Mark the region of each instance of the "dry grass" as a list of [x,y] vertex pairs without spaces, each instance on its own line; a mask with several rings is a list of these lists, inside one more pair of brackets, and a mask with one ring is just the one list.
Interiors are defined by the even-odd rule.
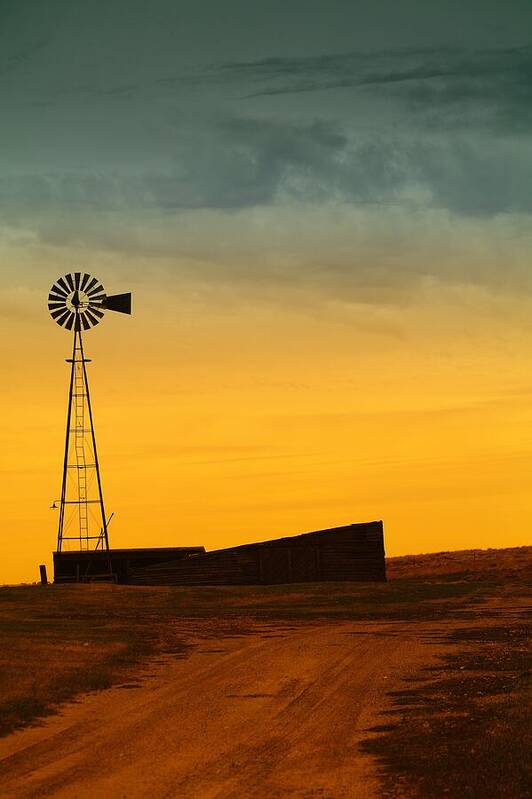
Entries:
[[388,579],[420,577],[448,574],[462,574],[471,579],[480,574],[483,579],[487,579],[490,575],[498,581],[507,579],[513,582],[525,579],[530,576],[532,556],[532,547],[513,547],[515,548],[478,550],[465,550],[454,552],[447,551],[427,554],[402,556],[387,559],[387,569]]
[[465,643],[459,653],[444,657],[438,666],[419,675],[419,683],[394,693],[394,707],[386,713],[388,722],[372,730],[384,734],[367,741],[365,749],[379,758],[384,767],[384,796],[395,799],[405,796],[427,799],[440,799],[447,796],[469,799],[527,799],[532,793],[532,776],[529,760],[532,744],[530,658],[530,625],[517,620],[513,625],[499,624],[456,631],[448,637]]

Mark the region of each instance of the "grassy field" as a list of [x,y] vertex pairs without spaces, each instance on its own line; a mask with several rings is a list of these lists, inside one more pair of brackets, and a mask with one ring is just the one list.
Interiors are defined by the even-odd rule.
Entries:
[[445,657],[438,666],[419,676],[420,683],[396,692],[388,721],[372,730],[383,734],[366,742],[365,750],[378,757],[385,766],[383,795],[391,798],[407,796],[436,799],[447,796],[468,799],[522,799],[531,795],[532,779],[530,756],[532,745],[530,662],[530,624],[518,623],[510,627],[499,625],[457,631],[449,637],[466,644],[459,653]]
[[[302,624],[317,620],[435,620],[472,619],[471,627],[449,628],[449,641],[461,647],[428,674],[421,674],[415,685],[392,697],[394,708],[389,719],[368,739],[367,748],[383,764],[386,795],[399,797],[406,786],[411,796],[510,797],[525,796],[526,748],[530,746],[530,727],[524,703],[530,700],[529,676],[525,663],[528,653],[525,608],[518,610],[514,627],[498,623],[496,609],[489,624],[479,627],[474,624],[484,603],[523,603],[532,565],[532,548],[480,552],[444,553],[389,560],[387,584],[332,583],[285,586],[217,588],[153,588],[104,585],[30,586],[0,588],[0,733],[4,735],[49,713],[80,692],[101,689],[133,678],[138,664],[150,655],[169,654],[183,658],[198,637],[243,635],[254,625],[267,620]],[[513,773],[511,782],[500,765],[503,760]],[[471,780],[471,762],[479,779]]]

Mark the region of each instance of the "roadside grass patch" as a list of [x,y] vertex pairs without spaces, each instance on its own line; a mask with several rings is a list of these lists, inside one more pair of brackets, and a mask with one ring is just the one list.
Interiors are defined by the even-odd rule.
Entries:
[[382,724],[372,730],[378,735],[367,740],[363,750],[377,756],[382,766],[384,796],[394,799],[407,795],[417,799],[441,799],[445,796],[463,799],[528,799],[532,794],[532,776],[529,759],[532,748],[532,723],[530,713],[532,690],[530,671],[530,626],[522,620],[510,626],[497,625],[452,631],[447,638],[451,642],[459,642],[462,647],[458,653],[444,656],[440,664],[421,673],[416,687],[392,693],[395,706]]

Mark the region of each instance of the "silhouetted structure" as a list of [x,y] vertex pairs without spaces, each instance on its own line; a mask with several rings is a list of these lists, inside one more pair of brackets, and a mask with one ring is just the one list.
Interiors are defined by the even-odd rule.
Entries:
[[[109,555],[117,582],[140,585],[243,585],[330,581],[382,581],[386,579],[382,521],[375,521],[344,526],[208,552],[203,547],[155,549],[110,550]],[[55,552],[54,557],[55,582],[90,580],[98,573],[97,559],[106,553],[71,553]]]
[[54,570],[54,582],[90,582],[110,579],[106,570],[109,564],[114,581],[121,583],[130,583],[131,572],[159,565],[169,561],[174,562],[194,554],[205,553],[204,547],[141,548],[86,551],[62,551],[53,553]]
[[[71,549],[83,551],[99,550],[109,551],[108,522],[105,510],[86,364],[91,361],[84,354],[82,333],[99,323],[106,309],[125,314],[131,314],[131,293],[107,296],[101,283],[90,275],[78,272],[60,277],[53,285],[48,296],[48,307],[53,320],[73,333],[72,357],[66,361],[71,365],[61,495],[59,503],[59,515],[57,545],[58,552]],[[109,559],[100,562],[105,574],[109,575]]]
[[108,520],[105,510],[86,364],[91,361],[84,354],[82,333],[99,323],[106,309],[126,314],[131,314],[131,293],[107,296],[99,280],[77,271],[60,278],[53,284],[48,297],[48,307],[53,320],[73,333],[69,393],[61,497],[59,507],[57,550],[54,554],[54,582],[78,582],[103,580],[140,585],[233,585],[348,580],[381,581],[386,579],[382,521],[345,526],[208,552],[202,547],[151,548],[110,550],[108,536]]

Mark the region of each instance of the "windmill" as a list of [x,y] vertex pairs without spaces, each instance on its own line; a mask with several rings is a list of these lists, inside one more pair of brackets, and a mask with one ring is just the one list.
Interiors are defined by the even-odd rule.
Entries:
[[48,296],[48,308],[53,319],[61,326],[73,333],[72,357],[66,360],[71,364],[61,496],[59,504],[57,551],[70,550],[88,551],[95,550],[109,550],[108,531],[108,521],[105,510],[86,364],[91,362],[84,354],[82,333],[100,322],[107,310],[131,315],[131,293],[107,296],[101,283],[90,275],[77,272],[60,277],[53,285]]

